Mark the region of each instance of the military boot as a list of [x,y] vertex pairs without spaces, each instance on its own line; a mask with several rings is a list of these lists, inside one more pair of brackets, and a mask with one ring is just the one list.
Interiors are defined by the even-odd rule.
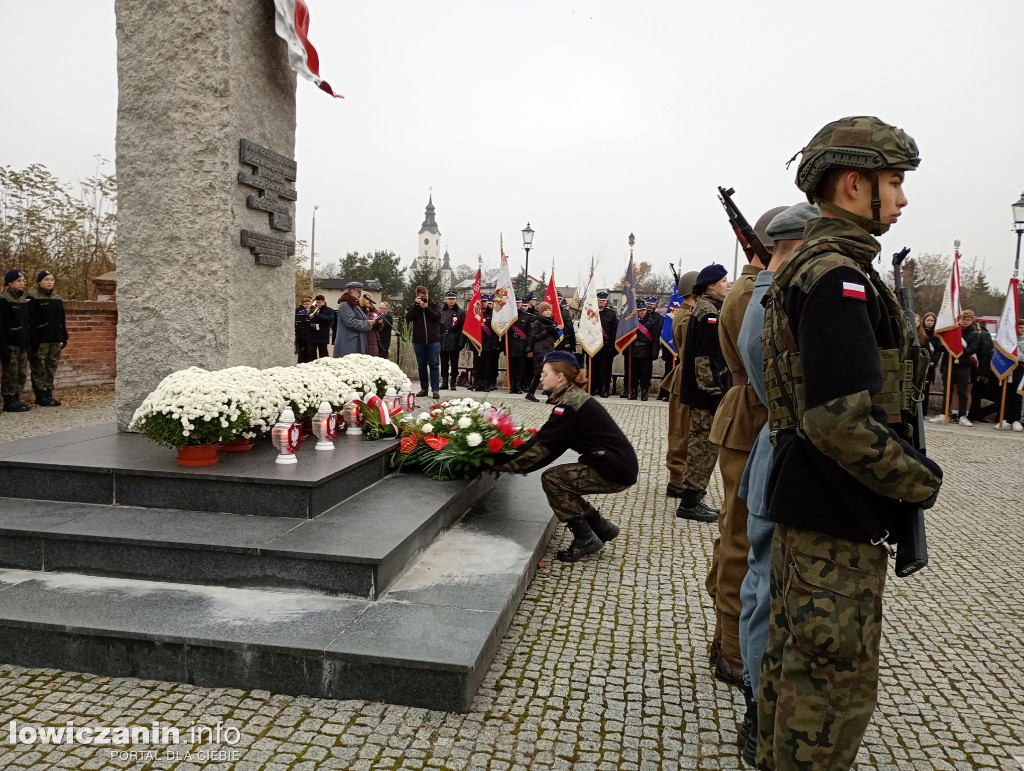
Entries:
[[697,491],[684,488],[676,514],[678,518],[688,519],[700,522],[710,523],[717,522],[718,515],[712,512],[703,504]]
[[637,392],[631,390],[628,395],[628,399],[631,400],[636,400],[637,398]]
[[648,401],[649,397],[649,389],[641,389],[640,394],[640,401]]
[[564,562],[575,562],[586,556],[597,552],[603,547],[603,543],[594,532],[588,523],[586,517],[578,516],[568,520],[566,524],[574,536],[574,540],[567,549],[558,550],[556,554],[557,559]]
[[744,694],[746,705],[746,710],[742,724],[738,732],[737,740],[740,747],[743,760],[752,768],[756,768],[756,755],[758,731],[757,726],[757,703],[751,689],[750,685],[744,685]]
[[48,404],[45,406],[53,406],[55,407],[62,406],[62,402],[58,400],[53,397],[52,389],[46,389],[45,393]]
[[700,492],[700,498],[704,507],[709,511],[713,513],[717,516],[722,512],[720,508],[706,503],[704,500],[707,495],[707,490],[705,490]]
[[616,538],[619,533],[619,528],[613,523],[605,518],[595,510],[586,515],[586,520],[591,529],[598,538],[603,542],[608,542]]
[[28,411],[30,408],[26,404],[21,403],[17,395],[4,395],[2,396],[4,407],[4,411],[9,412],[21,412]]

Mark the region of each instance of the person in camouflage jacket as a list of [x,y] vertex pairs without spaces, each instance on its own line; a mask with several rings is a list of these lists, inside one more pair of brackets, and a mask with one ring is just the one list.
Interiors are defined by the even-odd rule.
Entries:
[[887,545],[898,541],[909,525],[912,505],[932,506],[941,484],[942,470],[907,441],[907,422],[912,396],[923,384],[925,366],[911,384],[902,380],[917,351],[916,337],[891,290],[872,267],[881,247],[874,238],[895,223],[907,201],[902,189],[904,173],[920,164],[916,144],[901,130],[872,117],[850,117],[826,125],[803,150],[796,185],[821,208],[822,216],[807,223],[803,244],[774,275],[767,296],[763,340],[770,433],[776,451],[766,493],[768,516],[776,524],[771,555],[769,640],[762,659],[757,706],[757,766],[761,769],[850,769],[876,703]]

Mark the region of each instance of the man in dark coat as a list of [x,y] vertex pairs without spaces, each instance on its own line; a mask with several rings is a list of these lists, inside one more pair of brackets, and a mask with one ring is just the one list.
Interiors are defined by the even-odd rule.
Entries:
[[615,344],[618,322],[617,314],[608,304],[608,291],[598,291],[597,296],[604,343],[600,350],[593,358],[593,390],[596,395],[606,398],[611,396],[613,360],[618,353]]
[[406,310],[405,317],[412,325],[412,341],[418,364],[421,389],[416,395],[423,398],[430,393],[434,399],[440,398],[439,389],[439,363],[441,332],[440,327],[441,313],[436,303],[430,300],[427,287],[417,285],[414,303]]
[[524,310],[524,304],[521,299],[517,299],[517,318],[507,332],[508,360],[508,374],[511,393],[522,393],[528,382],[529,376],[527,372],[527,347],[530,325]]
[[456,294],[453,290],[448,290],[445,295],[445,304],[441,311],[441,320],[440,327],[442,336],[441,341],[440,361],[441,373],[441,389],[456,390],[459,356],[467,341],[463,333],[466,312],[457,305]]
[[309,323],[308,338],[313,358],[323,358],[328,356],[328,344],[333,342],[335,319],[335,312],[326,303],[324,295],[318,294],[314,298],[308,319]]
[[638,393],[641,401],[648,401],[651,382],[653,361],[660,346],[660,334],[661,330],[660,317],[652,319],[645,305],[637,305],[638,326],[636,338],[627,351],[630,358],[630,382],[628,386],[629,399],[636,400]]
[[378,355],[386,360],[389,356],[390,345],[394,329],[394,321],[393,316],[390,311],[390,304],[382,302],[376,306],[380,314],[380,325],[377,330],[379,346]]

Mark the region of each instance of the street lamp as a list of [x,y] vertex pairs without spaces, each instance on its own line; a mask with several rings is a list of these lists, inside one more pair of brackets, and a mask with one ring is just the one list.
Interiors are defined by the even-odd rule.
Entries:
[[528,268],[529,254],[532,244],[534,233],[535,232],[530,226],[529,221],[526,226],[522,231],[523,245],[526,255],[524,268],[525,278],[525,283],[523,291],[524,295],[528,293],[529,283],[530,281]]
[[630,261],[633,257],[633,248],[635,244],[635,236],[631,232],[628,238],[628,243],[630,247]]
[[1024,232],[1024,192],[1016,203],[1012,204],[1012,209],[1014,220],[1014,229],[1017,234],[1017,245],[1014,272],[1014,278],[1018,276],[1021,246],[1021,237]]
[[314,205],[313,209],[312,220],[311,250],[310,281],[310,292],[313,293],[315,289],[315,279],[314,275],[315,265],[315,231],[316,213],[319,207],[318,205]]

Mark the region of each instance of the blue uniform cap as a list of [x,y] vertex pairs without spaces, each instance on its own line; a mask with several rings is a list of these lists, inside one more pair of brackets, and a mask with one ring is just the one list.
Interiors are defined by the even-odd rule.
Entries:
[[597,299],[607,299],[609,295],[609,293],[605,291],[600,291],[598,292],[597,293]]
[[548,363],[561,362],[572,366],[578,369],[579,363],[575,355],[569,351],[561,350],[556,350],[546,354],[542,363]]

